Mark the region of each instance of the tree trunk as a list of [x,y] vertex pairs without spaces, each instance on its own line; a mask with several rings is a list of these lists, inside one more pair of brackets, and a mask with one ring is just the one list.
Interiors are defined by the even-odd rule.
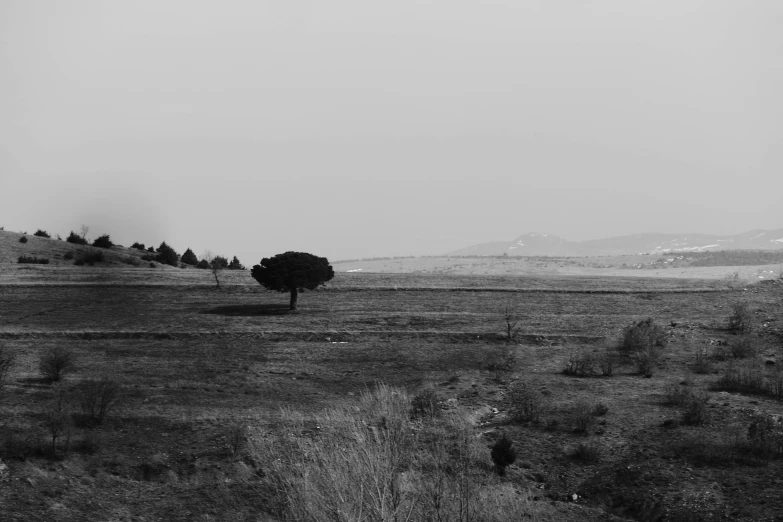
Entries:
[[298,295],[298,290],[296,287],[292,287],[290,293],[290,305],[289,310],[294,311],[296,310],[296,306]]

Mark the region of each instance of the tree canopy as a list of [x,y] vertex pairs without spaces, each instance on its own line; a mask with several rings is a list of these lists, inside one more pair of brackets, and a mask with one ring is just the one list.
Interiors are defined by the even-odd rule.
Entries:
[[154,259],[160,263],[170,265],[176,267],[179,259],[179,255],[173,248],[168,245],[163,241],[157,250],[158,254]]
[[334,274],[333,269],[326,258],[315,256],[308,253],[288,251],[270,258],[264,258],[259,265],[253,266],[251,270],[252,277],[267,289],[282,292],[290,292],[290,310],[295,310],[299,289],[314,289],[333,278]]

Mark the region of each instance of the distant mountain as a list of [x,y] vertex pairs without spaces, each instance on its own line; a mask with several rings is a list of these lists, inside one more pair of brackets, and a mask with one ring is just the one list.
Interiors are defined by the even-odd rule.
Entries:
[[686,252],[697,252],[723,250],[772,250],[783,249],[783,228],[772,230],[756,230],[734,235],[723,236],[694,233],[690,234],[668,234],[652,233],[621,236],[578,242],[570,241],[554,235],[531,233],[525,234],[509,242],[492,242],[479,244],[448,253],[457,256],[497,256],[505,254],[509,256],[581,256],[626,255],[645,253]]

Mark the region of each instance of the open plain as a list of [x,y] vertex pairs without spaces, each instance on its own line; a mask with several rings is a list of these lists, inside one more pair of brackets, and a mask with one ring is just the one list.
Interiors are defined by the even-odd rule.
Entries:
[[[265,291],[244,271],[227,271],[219,290],[207,271],[175,268],[30,266],[8,263],[0,271],[0,343],[17,356],[0,400],[4,442],[0,455],[8,469],[0,493],[4,520],[274,520],[282,517],[269,488],[270,462],[251,449],[290,430],[292,416],[303,419],[327,408],[354,407],[381,382],[417,397],[429,390],[441,410],[462,411],[479,449],[476,459],[491,467],[475,479],[483,486],[515,497],[526,520],[782,520],[782,460],[758,457],[744,444],[754,412],[783,415],[783,404],[772,396],[715,390],[715,383],[735,361],[715,356],[714,347],[730,345],[736,337],[726,329],[733,304],[746,302],[752,311],[758,364],[768,369],[781,366],[783,282],[755,283],[707,279],[620,277],[339,273],[325,288],[302,294],[299,313],[287,313],[286,296]],[[45,410],[57,393],[71,393],[83,380],[106,375],[122,383],[123,399],[100,427],[75,421],[67,445],[48,451]],[[627,326],[649,317],[664,328],[666,339],[653,370],[642,376],[629,357],[616,354],[613,375],[572,376],[562,371],[575,356],[614,350]],[[706,394],[708,420],[695,426],[679,422],[680,412],[666,397],[670,387],[684,387]],[[40,355],[55,346],[70,348],[79,363],[60,385],[45,383],[37,372]],[[542,397],[541,418],[525,421],[513,416],[509,389],[520,380],[530,383]],[[502,478],[492,473],[489,448],[503,433],[513,440],[519,457]],[[580,410],[600,404],[604,411],[579,430]],[[710,356],[709,370],[694,372],[698,353]],[[470,520],[502,520],[502,508],[493,516],[476,512]],[[298,436],[306,437],[317,427],[302,419]],[[512,337],[508,336],[508,316],[517,324]]]

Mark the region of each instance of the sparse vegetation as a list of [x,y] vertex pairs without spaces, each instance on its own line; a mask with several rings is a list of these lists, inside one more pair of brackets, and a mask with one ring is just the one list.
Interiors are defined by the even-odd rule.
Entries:
[[91,251],[82,252],[75,260],[74,264],[78,266],[82,266],[86,264],[93,267],[96,263],[105,262],[105,257],[102,251]]
[[515,310],[515,307],[513,303],[508,303],[504,309],[503,314],[505,341],[511,343],[516,342],[519,330],[519,319]]
[[43,353],[39,361],[39,372],[44,379],[50,382],[58,382],[67,374],[76,370],[76,356],[71,350],[65,347],[56,346]]
[[8,380],[16,359],[16,353],[0,341],[0,395],[2,395],[3,389]]
[[601,448],[596,441],[580,442],[576,445],[571,453],[572,458],[587,463],[598,463],[601,459],[602,453]]
[[739,359],[751,358],[755,357],[758,353],[757,341],[749,334],[742,334],[729,341],[729,348],[733,357]]
[[574,431],[577,433],[588,433],[589,429],[595,424],[595,418],[594,414],[595,410],[593,406],[586,402],[577,402],[573,407],[573,417]]
[[50,238],[51,237],[48,232],[44,231],[46,230],[38,229],[34,234],[34,236],[46,238]]
[[71,260],[74,259],[74,254],[72,251],[68,251],[63,255],[63,259],[67,260]]
[[732,313],[730,317],[728,326],[731,331],[741,334],[750,334],[753,330],[753,319],[752,314],[747,303],[743,302],[735,303],[732,309]]
[[60,388],[55,391],[55,397],[46,406],[43,413],[44,417],[43,424],[49,435],[51,442],[51,454],[53,458],[57,458],[57,442],[61,439],[65,438],[65,445],[64,452],[67,454],[69,450],[73,424],[71,399],[64,388]]
[[28,240],[26,236],[21,236],[19,240],[20,243],[24,243],[23,244],[28,242]]
[[712,372],[712,363],[709,355],[706,349],[697,349],[693,366],[693,371],[698,374],[708,374]]
[[563,369],[563,374],[581,377],[586,377],[596,375],[596,365],[597,361],[592,352],[584,348],[573,347],[569,349],[567,360]]
[[107,376],[95,379],[89,379],[80,384],[80,390],[81,393],[80,402],[82,410],[92,422],[99,425],[103,423],[106,417],[119,403],[122,397],[122,389],[119,382]]
[[411,414],[413,418],[435,418],[440,412],[440,402],[437,393],[431,387],[427,387],[411,399]]

